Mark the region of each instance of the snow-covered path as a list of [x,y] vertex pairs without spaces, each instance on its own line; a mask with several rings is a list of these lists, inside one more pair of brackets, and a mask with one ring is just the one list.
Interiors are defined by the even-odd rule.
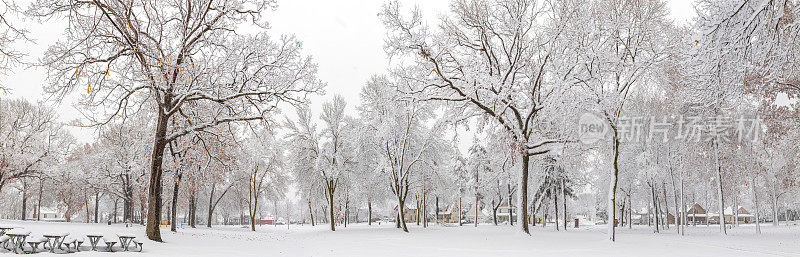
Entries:
[[[566,232],[556,232],[552,226],[532,228],[532,236],[523,236],[513,228],[506,226],[481,225],[477,228],[468,225],[443,227],[433,226],[426,229],[411,224],[411,233],[403,233],[385,222],[382,226],[361,224],[337,228],[336,232],[327,231],[325,226],[267,226],[259,227],[256,233],[240,227],[190,228],[180,229],[178,233],[163,232],[166,243],[156,243],[145,240],[144,253],[114,253],[115,256],[416,256],[571,256],[800,256],[800,226],[764,226],[762,235],[755,235],[753,227],[747,226],[731,229],[728,236],[718,236],[718,227],[697,226],[688,228],[686,237],[678,237],[673,229],[656,235],[646,226],[622,229],[617,243],[607,242],[604,226],[570,229]],[[128,228],[119,225],[64,223],[27,222],[0,220],[0,224],[8,224],[24,227],[37,237],[46,232],[69,232],[73,237],[92,232],[100,232],[112,237],[116,233],[132,233],[143,239],[145,230],[140,225]],[[80,252],[75,256],[107,256],[113,254],[102,252]]]

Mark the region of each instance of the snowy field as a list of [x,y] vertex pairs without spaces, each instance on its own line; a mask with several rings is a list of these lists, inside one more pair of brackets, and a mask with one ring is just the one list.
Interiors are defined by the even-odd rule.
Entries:
[[[145,240],[144,251],[127,253],[83,252],[72,254],[78,256],[313,256],[531,256],[728,256],[800,256],[800,225],[773,227],[770,223],[763,227],[762,235],[755,235],[753,226],[743,226],[729,230],[729,236],[718,236],[718,227],[697,226],[688,228],[686,237],[676,236],[674,229],[655,235],[651,229],[645,226],[619,230],[618,242],[612,243],[606,239],[605,227],[601,226],[570,229],[566,232],[556,232],[552,226],[532,228],[532,236],[524,236],[509,226],[481,225],[477,228],[470,226],[433,226],[426,229],[410,224],[411,234],[406,234],[384,222],[381,226],[358,224],[337,228],[336,232],[327,231],[326,226],[262,226],[255,233],[241,227],[187,228],[180,229],[178,233],[164,232],[165,243],[157,243]],[[83,235],[90,232],[100,232],[112,237],[115,233],[131,233],[142,239],[145,235],[141,225],[127,228],[123,225],[29,222],[0,220],[0,224],[19,226],[31,231],[34,237],[49,232],[66,232],[74,236]]]

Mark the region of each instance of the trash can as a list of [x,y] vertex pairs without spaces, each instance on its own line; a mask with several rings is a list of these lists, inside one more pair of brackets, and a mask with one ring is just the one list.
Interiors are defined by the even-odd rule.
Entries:
[[579,228],[579,219],[575,218],[577,219],[574,219],[574,228]]

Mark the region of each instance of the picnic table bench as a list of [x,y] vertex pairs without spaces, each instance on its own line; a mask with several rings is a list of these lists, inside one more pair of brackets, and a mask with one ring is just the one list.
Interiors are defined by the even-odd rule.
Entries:
[[137,245],[139,253],[140,251],[141,253],[142,249],[143,242],[139,241],[135,239],[132,239],[132,242],[136,245]]
[[47,239],[47,243],[45,244],[48,244],[50,249],[50,253],[55,253],[55,249],[58,248],[62,250],[63,250],[62,245],[62,244],[64,240],[69,234],[70,233],[55,233],[49,232],[51,233],[46,233],[42,235]]
[[45,238],[40,238],[40,239],[28,241],[26,242],[30,245],[31,249],[31,253],[36,253],[37,249],[41,245],[46,243],[49,241]]
[[124,251],[128,251],[129,246],[133,239],[135,239],[135,236],[130,234],[117,234],[117,236],[119,239],[120,244],[123,250]]
[[118,242],[116,241],[115,241],[110,238],[102,237],[103,240],[106,245],[107,251],[112,252],[113,252],[113,246]]
[[73,252],[71,249],[74,249],[74,253],[75,252],[80,252],[80,247],[83,242],[84,242],[82,238],[67,238],[61,243],[67,248],[65,249],[69,252]]
[[19,253],[20,252],[24,253],[24,248],[25,240],[30,234],[30,232],[28,231],[12,229],[5,234],[10,237],[9,242],[11,243],[13,252],[15,253]]
[[5,249],[9,250],[8,244],[10,239],[10,237],[6,235],[2,235],[1,237],[0,235],[0,247],[1,247]]

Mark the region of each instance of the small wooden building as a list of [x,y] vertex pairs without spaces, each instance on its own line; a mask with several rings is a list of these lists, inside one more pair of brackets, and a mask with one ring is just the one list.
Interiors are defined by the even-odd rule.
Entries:
[[[744,224],[754,223],[754,215],[753,215],[743,207],[739,206],[735,214],[733,211],[733,207],[728,207],[724,210],[723,214],[726,224],[731,224],[735,223]],[[717,216],[711,218],[712,222],[718,224],[719,217]],[[738,222],[734,222],[735,219]]]
[[[418,216],[418,211],[415,206],[406,206],[403,213],[404,215],[404,221],[407,223],[417,222]],[[398,217],[397,209],[397,205],[395,205],[393,209],[394,213],[394,217]]]
[[[686,214],[687,224],[705,224],[709,217],[707,210],[697,203],[686,206]],[[669,224],[680,224],[680,222],[676,222],[676,218],[672,212],[667,216],[667,220]],[[681,212],[684,210],[680,210]]]

